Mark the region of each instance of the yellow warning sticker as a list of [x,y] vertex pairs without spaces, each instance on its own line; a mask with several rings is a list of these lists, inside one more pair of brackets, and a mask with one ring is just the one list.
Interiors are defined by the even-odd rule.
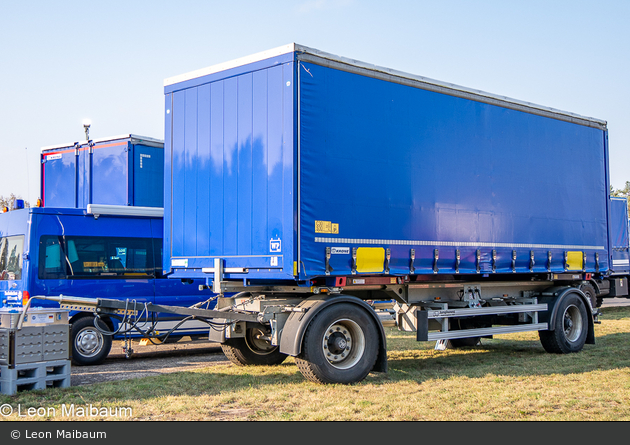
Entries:
[[339,223],[333,223],[330,221],[323,221],[315,220],[315,233],[339,234]]

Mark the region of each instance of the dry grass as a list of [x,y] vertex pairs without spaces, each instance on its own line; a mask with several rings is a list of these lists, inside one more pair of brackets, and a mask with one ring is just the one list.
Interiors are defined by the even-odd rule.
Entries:
[[[587,345],[579,354],[557,355],[544,353],[536,333],[506,335],[490,340],[484,339],[481,346],[468,349],[435,351],[432,343],[417,343],[413,335],[392,329],[388,331],[388,374],[373,373],[363,382],[353,385],[317,385],[304,380],[291,358],[278,367],[239,367],[231,365],[217,365],[196,371],[64,389],[22,392],[14,396],[0,396],[0,405],[9,404],[23,413],[30,407],[53,407],[57,416],[28,417],[8,416],[7,420],[79,420],[94,419],[117,420],[228,420],[301,421],[338,420],[365,421],[462,420],[629,421],[630,414],[630,308],[607,308],[600,324],[596,326],[596,345]],[[112,408],[131,407],[132,417],[59,417],[63,404]]]

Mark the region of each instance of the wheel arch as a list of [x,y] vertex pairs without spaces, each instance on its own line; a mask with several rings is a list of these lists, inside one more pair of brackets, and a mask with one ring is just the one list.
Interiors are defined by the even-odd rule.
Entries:
[[563,287],[559,288],[553,288],[544,292],[542,296],[538,298],[538,303],[546,303],[548,307],[547,311],[539,313],[539,322],[547,322],[548,326],[548,330],[555,330],[556,318],[557,320],[559,303],[572,294],[576,294],[580,298],[587,309],[588,330],[586,340],[586,344],[595,344],[594,325],[594,321],[592,313],[592,305],[588,297],[579,289],[571,287]]
[[318,295],[307,298],[297,306],[295,311],[291,313],[286,322],[283,329],[280,341],[280,352],[292,356],[298,356],[302,350],[303,341],[306,330],[310,323],[315,317],[319,313],[324,309],[334,304],[345,303],[349,303],[354,304],[369,313],[376,324],[379,335],[379,352],[377,360],[372,371],[377,372],[387,372],[387,355],[386,338],[383,326],[378,316],[369,304],[362,300],[356,297],[348,295]]
[[599,295],[601,292],[601,288],[599,284],[596,280],[592,279],[585,281],[589,284],[592,285],[597,295]]
[[[95,314],[91,312],[78,312],[71,317],[69,321],[70,325],[81,318],[89,317],[94,318]],[[113,320],[109,317],[104,315],[99,318],[107,325],[111,332],[115,331],[116,327]]]

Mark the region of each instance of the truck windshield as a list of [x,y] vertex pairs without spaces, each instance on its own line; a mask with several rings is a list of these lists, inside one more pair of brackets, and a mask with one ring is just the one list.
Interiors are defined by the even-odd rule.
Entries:
[[1,280],[20,280],[22,272],[22,259],[23,255],[24,235],[12,236],[0,238],[0,266]]
[[42,236],[40,240],[39,271],[38,275],[40,279],[55,279],[99,277],[100,278],[115,277],[127,278],[131,277],[146,278],[154,275],[154,265],[152,243],[152,238],[98,237],[100,236]]

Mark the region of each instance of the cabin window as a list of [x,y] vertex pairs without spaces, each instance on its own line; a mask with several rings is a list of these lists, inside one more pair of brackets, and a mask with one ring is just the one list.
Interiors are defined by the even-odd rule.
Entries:
[[42,236],[40,240],[39,279],[102,278],[145,278],[154,276],[153,243],[151,238],[100,237],[90,236]]
[[22,235],[18,236],[12,236],[0,238],[0,280],[20,280],[22,277],[22,272],[24,237],[25,236]]

